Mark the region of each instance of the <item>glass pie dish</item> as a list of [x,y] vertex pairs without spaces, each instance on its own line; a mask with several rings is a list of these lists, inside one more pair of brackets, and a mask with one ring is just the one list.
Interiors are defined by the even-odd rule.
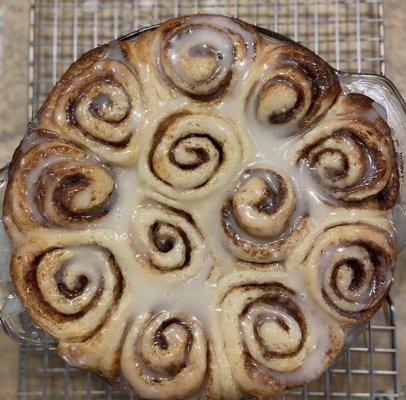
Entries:
[[[401,158],[399,161],[401,174],[401,189],[398,203],[393,214],[393,221],[399,237],[399,250],[404,244],[404,235],[402,229],[405,212],[404,208],[406,205],[403,180],[403,152],[405,138],[400,136],[406,127],[405,122],[405,106],[404,102],[392,84],[384,78],[378,76],[337,72],[342,87],[345,93],[355,91],[368,95],[375,101],[375,108],[385,117],[395,133],[396,149]],[[6,236],[2,234],[3,243],[1,254],[1,263],[3,268],[1,278],[1,299],[2,303],[1,320],[7,332],[22,341],[42,341],[45,333],[34,324],[24,311],[14,293],[8,274],[10,251]],[[290,40],[261,29],[260,32],[264,35],[279,42],[291,42]],[[130,40],[146,30],[142,30],[133,34],[126,36],[120,40]],[[6,169],[3,170],[4,179],[2,185],[3,193],[6,182]]]

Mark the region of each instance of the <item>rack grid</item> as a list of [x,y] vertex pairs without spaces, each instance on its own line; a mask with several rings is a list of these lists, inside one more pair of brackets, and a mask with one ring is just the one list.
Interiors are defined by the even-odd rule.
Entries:
[[[384,47],[383,2],[378,0],[219,0],[31,0],[30,25],[29,116],[33,116],[59,77],[74,60],[91,48],[127,33],[175,16],[201,12],[237,16],[251,23],[262,26],[293,38],[316,52],[338,69],[349,71],[385,73]],[[326,399],[338,398],[383,399],[393,399],[400,398],[396,336],[396,311],[389,297],[371,323],[366,326],[349,349],[345,351],[330,369],[318,380],[281,398]],[[38,399],[62,399],[66,400],[87,399],[97,400],[130,398],[120,394],[89,372],[78,370],[69,366],[56,355],[54,343],[46,339],[44,345],[22,344],[20,352],[18,396],[19,400]]]
[[137,29],[154,24],[175,16],[199,12],[214,13],[237,16],[251,23],[268,28],[297,40],[317,53],[338,69],[349,71],[384,73],[384,42],[383,5],[382,0],[195,0],[31,0],[30,97],[31,102],[30,115],[37,110],[58,78],[77,57],[94,47]]

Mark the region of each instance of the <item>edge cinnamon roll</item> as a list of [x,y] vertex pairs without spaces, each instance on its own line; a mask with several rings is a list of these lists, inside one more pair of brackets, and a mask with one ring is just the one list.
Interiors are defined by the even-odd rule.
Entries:
[[305,134],[296,146],[295,155],[297,162],[309,169],[312,176],[321,187],[321,191],[325,193],[331,198],[335,199],[343,204],[358,207],[374,208],[386,210],[393,207],[396,201],[399,189],[399,173],[397,163],[397,158],[389,127],[373,106],[373,100],[361,94],[352,93],[342,97],[338,103],[327,117],[313,130]]
[[268,45],[264,50],[254,72],[254,82],[246,99],[246,113],[266,128],[270,134],[275,133],[289,135],[297,133],[316,121],[331,107],[335,99],[341,91],[338,78],[334,70],[322,59],[310,51],[298,45],[290,44]]
[[[249,25],[242,21],[220,16],[195,15],[193,16],[177,18],[169,21],[155,32],[155,39],[158,43],[158,69],[163,80],[168,82],[173,88],[194,99],[201,100],[209,100],[224,96],[225,89],[230,86],[231,81],[254,61],[259,41],[256,31]],[[154,58],[151,62],[156,63]]]
[[316,233],[312,235],[296,250],[292,253],[287,265],[290,273],[297,273],[303,268],[305,276],[305,281],[311,294],[323,309],[339,321],[345,324],[357,324],[365,322],[376,312],[389,289],[393,278],[397,252],[394,233],[388,221],[376,217],[370,218],[342,218],[322,225]]
[[107,161],[119,163],[127,163],[135,158],[137,146],[135,142],[139,132],[141,122],[139,114],[142,110],[143,104],[143,97],[140,85],[134,69],[125,58],[124,54],[126,43],[113,42],[108,45],[100,47],[87,53],[72,65],[57,84],[38,114],[39,127],[46,129],[52,128],[64,138],[74,141],[86,146]]
[[301,292],[300,287],[293,277],[283,273],[262,273],[245,271],[230,276],[221,281],[219,295],[219,310],[224,344],[233,377],[242,394],[254,396],[261,399],[293,389],[318,376],[331,361],[342,349],[344,334],[340,327],[317,313],[306,292]]
[[60,340],[68,342],[85,340],[95,335],[111,316],[120,301],[124,288],[123,276],[112,252],[107,248],[97,243],[93,238],[75,234],[55,235],[48,231],[44,230],[35,238],[31,238],[17,248],[13,255],[11,263],[11,273],[22,303],[35,321],[51,335]]
[[234,123],[218,115],[208,112],[200,112],[192,110],[182,110],[177,113],[167,115],[143,137],[142,153],[139,164],[140,172],[146,183],[164,195],[177,199],[189,200],[202,197],[207,195],[226,181],[237,169],[244,158],[248,145]]
[[73,144],[56,139],[52,132],[38,131],[32,131],[31,136],[27,136],[14,157],[10,170],[10,174],[4,205],[4,215],[5,225],[11,235],[16,235],[14,227],[18,228],[21,233],[41,227],[56,226],[73,227],[99,219],[109,212],[114,202],[116,189],[115,179],[111,169],[104,165],[84,149]]
[[227,245],[236,257],[244,261],[264,263],[283,260],[291,249],[295,247],[308,231],[308,215],[297,206],[297,197],[291,183],[280,174],[270,167],[264,166],[253,166],[244,171],[236,188],[230,199],[227,200],[222,208],[222,225]]
[[202,387],[208,368],[207,362],[208,350],[206,338],[203,328],[198,320],[188,314],[178,311],[163,311],[158,313],[152,313],[134,321],[128,332],[121,351],[121,369],[123,376],[129,383],[136,394],[142,398],[154,400],[167,400],[191,397]]
[[149,204],[151,205],[140,206],[136,211],[132,223],[133,245],[137,254],[140,254],[140,258],[152,272],[178,282],[198,275],[202,269],[204,263],[208,256],[204,241],[191,216],[184,212],[172,208],[157,204]]

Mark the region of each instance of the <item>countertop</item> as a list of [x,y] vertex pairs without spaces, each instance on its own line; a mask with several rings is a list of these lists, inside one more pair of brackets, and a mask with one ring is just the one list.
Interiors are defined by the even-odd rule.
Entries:
[[[28,25],[28,0],[0,0],[0,72],[1,76],[0,87],[0,139],[0,165],[4,165],[10,158],[13,150],[24,133],[28,118],[27,109],[28,55],[28,42],[29,38]],[[406,0],[386,0],[385,9],[386,55],[387,66],[386,74],[396,85],[405,98],[406,96],[406,50],[405,46],[406,34]],[[398,333],[401,379],[401,384],[406,388],[406,306],[406,252],[400,256],[394,285],[391,294],[398,311]],[[0,399],[14,399],[17,392],[18,345],[0,332]],[[2,23],[7,20],[7,24]]]

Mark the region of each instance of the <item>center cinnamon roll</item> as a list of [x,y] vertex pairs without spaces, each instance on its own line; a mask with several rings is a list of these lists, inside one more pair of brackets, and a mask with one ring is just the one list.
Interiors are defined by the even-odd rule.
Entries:
[[143,206],[136,210],[132,224],[132,230],[134,238],[134,247],[136,252],[140,254],[145,265],[154,273],[165,276],[167,278],[178,282],[192,277],[198,275],[202,268],[204,261],[208,256],[203,239],[196,226],[192,218],[187,214],[183,212],[157,204],[153,205]]
[[140,158],[140,171],[144,179],[161,193],[172,198],[188,200],[205,196],[226,181],[238,167],[239,163],[243,160],[244,151],[243,142],[236,126],[228,120],[213,113],[205,113],[186,110],[175,114],[168,116],[149,132],[145,138],[142,150],[144,154]]
[[297,198],[293,185],[277,172],[267,167],[252,167],[243,172],[241,179],[232,196],[225,204],[222,209],[222,225],[228,245],[237,258],[246,261],[264,263],[283,260],[289,252],[307,232],[307,216],[297,205]]

